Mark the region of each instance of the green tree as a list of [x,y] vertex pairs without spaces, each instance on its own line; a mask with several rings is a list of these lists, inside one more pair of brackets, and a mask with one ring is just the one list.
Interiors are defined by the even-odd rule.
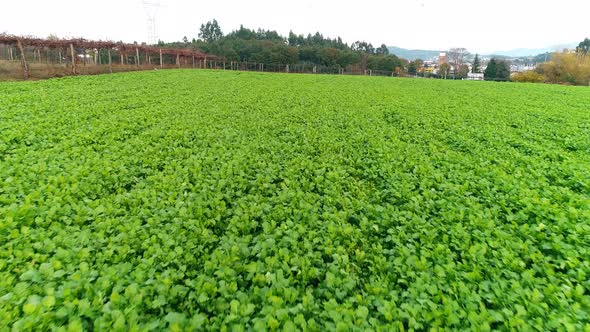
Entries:
[[299,41],[299,39],[297,35],[292,32],[294,31],[290,31],[289,34],[288,38],[288,42],[289,46],[295,46],[293,47],[299,46],[301,45]]
[[216,19],[212,19],[214,20],[201,25],[200,30],[198,37],[203,40],[209,43],[217,41],[223,37],[223,33]]
[[271,49],[271,63],[276,64],[293,64],[297,62],[299,55],[297,48],[293,47],[283,44],[276,43]]
[[372,44],[364,41],[356,41],[351,45],[352,50],[362,52],[369,54],[374,54],[375,52],[375,50]]
[[407,67],[408,74],[413,75],[415,75],[417,73],[417,69],[416,65],[414,61],[413,61],[408,64],[408,69]]
[[341,67],[346,67],[353,64],[358,63],[359,63],[360,59],[360,55],[357,53],[352,51],[346,50],[348,51],[341,51],[338,63]]
[[[374,55],[370,55],[372,56],[368,56],[367,63],[367,69],[383,71],[395,71],[395,67],[396,68],[402,67],[402,63],[398,57],[394,55],[380,56]],[[365,56],[367,54],[361,54]]]
[[508,62],[492,58],[489,62],[484,73],[484,78],[487,80],[495,80],[506,81],[510,79],[510,66]]
[[409,62],[407,68],[408,74],[413,75],[414,75],[418,74],[423,66],[423,61],[420,59],[416,59],[416,60]]
[[382,45],[375,50],[375,54],[380,55],[388,55],[389,53],[389,51],[386,45],[384,44],[380,44]]
[[492,80],[496,78],[497,64],[497,62],[495,58],[492,58],[488,63],[484,72],[484,78]]
[[476,54],[473,62],[472,69],[472,73],[480,73],[481,71],[481,65],[478,54]]
[[506,61],[498,61],[497,64],[496,79],[504,81],[508,81],[510,78],[510,64]]
[[320,54],[321,59],[321,63],[327,66],[336,66],[338,63],[338,59],[340,55],[340,51],[338,49],[334,48],[324,48]]
[[590,40],[589,38],[585,38],[582,42],[581,41],[576,49],[576,52],[579,53],[586,55],[590,50]]

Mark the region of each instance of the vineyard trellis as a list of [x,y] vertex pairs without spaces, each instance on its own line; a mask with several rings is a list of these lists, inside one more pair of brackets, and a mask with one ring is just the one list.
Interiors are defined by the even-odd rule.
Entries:
[[[400,76],[400,71],[380,71],[361,68],[357,66],[337,67],[323,66],[311,63],[283,64],[270,64],[242,61],[231,61],[193,49],[167,48],[142,44],[128,44],[120,42],[104,41],[95,41],[84,39],[46,39],[0,34],[0,79],[4,71],[16,73],[25,79],[84,74],[112,73],[116,71],[122,71],[175,68],[192,68],[293,73],[330,74],[380,76]],[[2,63],[13,65],[8,70],[2,69]],[[38,70],[34,75],[30,75],[33,70]],[[41,73],[52,70],[44,75]]]
[[2,58],[9,62],[20,63],[23,79],[29,79],[31,66],[35,64],[58,65],[68,68],[70,74],[76,75],[82,73],[80,67],[92,65],[106,67],[111,74],[115,65],[131,67],[122,70],[180,67],[195,67],[206,68],[210,66],[210,62],[218,62],[220,58],[192,49],[163,48],[141,44],[128,44],[120,42],[104,41],[95,41],[84,39],[46,39],[0,34],[0,47]]

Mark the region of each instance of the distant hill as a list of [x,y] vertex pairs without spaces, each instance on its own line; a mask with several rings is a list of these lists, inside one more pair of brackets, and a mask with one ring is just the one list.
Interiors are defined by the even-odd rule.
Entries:
[[438,56],[440,52],[444,52],[445,51],[431,50],[407,49],[394,46],[390,46],[392,47],[388,47],[390,54],[394,54],[399,57],[412,61],[417,59],[426,60],[430,60],[434,57]]
[[565,48],[575,48],[579,43],[567,43],[569,44],[556,45],[548,47],[531,49],[532,48],[521,48],[505,51],[499,51],[493,52],[490,54],[508,57],[523,57],[534,56],[545,53],[550,53],[563,50]]
[[512,58],[526,57],[530,57],[535,56],[539,54],[550,53],[557,51],[561,51],[565,48],[575,48],[579,43],[567,43],[569,44],[564,44],[545,47],[537,48],[517,48],[512,50],[504,51],[498,51],[490,53],[494,55],[499,55]]
[[[569,43],[567,44],[557,45],[549,47],[539,48],[521,48],[504,51],[498,51],[487,54],[480,54],[481,57],[487,58],[496,57],[494,58],[510,59],[526,57],[534,57],[542,54],[555,52],[556,51],[560,51],[565,48],[575,48],[579,43]],[[412,61],[417,59],[430,60],[434,57],[436,57],[442,52],[447,52],[444,50],[431,50],[409,49],[393,46],[388,47],[390,54],[394,54],[399,57]]]

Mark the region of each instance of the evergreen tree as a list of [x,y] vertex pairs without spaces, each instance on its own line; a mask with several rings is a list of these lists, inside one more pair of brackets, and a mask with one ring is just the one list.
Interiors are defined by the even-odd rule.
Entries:
[[590,39],[586,38],[585,37],[584,41],[580,42],[577,48],[576,47],[576,52],[579,53],[586,55],[590,50]]
[[386,45],[384,44],[380,44],[382,45],[375,50],[375,54],[380,55],[389,55],[389,51]]
[[498,80],[508,81],[510,78],[510,64],[506,61],[497,61],[496,78]]
[[417,67],[415,62],[413,61],[409,63],[407,70],[408,70],[408,74],[413,75],[415,75],[417,72]]
[[201,25],[200,30],[198,37],[205,41],[209,43],[216,41],[220,39],[223,37],[223,33],[216,19],[212,19],[214,20]]
[[496,59],[494,58],[492,58],[487,65],[487,66],[484,72],[484,78],[487,80],[492,80],[496,79],[497,65]]
[[488,64],[486,69],[484,73],[484,78],[487,80],[497,80],[506,81],[510,79],[510,65],[507,61],[497,60],[492,58]]
[[478,54],[476,54],[473,62],[472,69],[472,73],[480,73],[481,71],[481,66]]

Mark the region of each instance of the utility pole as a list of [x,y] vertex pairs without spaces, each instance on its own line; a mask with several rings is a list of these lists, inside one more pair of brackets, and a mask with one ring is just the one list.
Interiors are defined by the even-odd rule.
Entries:
[[158,43],[159,38],[158,33],[156,22],[156,17],[158,9],[164,7],[158,2],[150,2],[143,0],[139,2],[143,7],[146,14],[147,20],[147,40],[148,44],[154,45]]

